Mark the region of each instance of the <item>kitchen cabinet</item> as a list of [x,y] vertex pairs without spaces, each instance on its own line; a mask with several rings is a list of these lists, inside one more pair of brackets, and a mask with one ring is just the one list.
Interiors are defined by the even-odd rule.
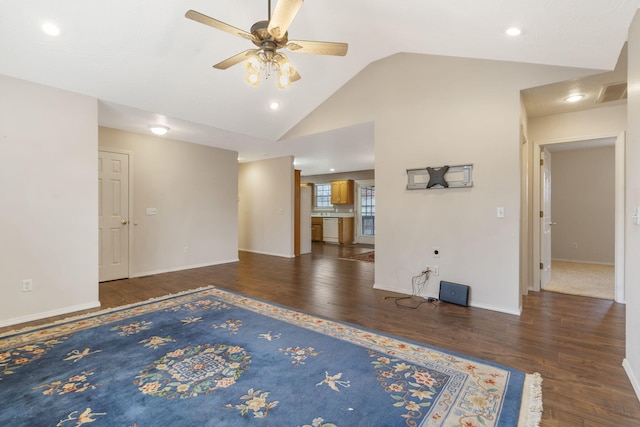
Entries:
[[354,242],[354,217],[347,217],[345,218],[339,218],[338,229],[338,239],[340,244],[350,244]]
[[354,180],[339,180],[337,181],[331,181],[331,202],[333,205],[348,204],[354,204]]
[[323,218],[319,217],[312,217],[311,220],[311,233],[312,235],[311,240],[314,241],[323,241]]

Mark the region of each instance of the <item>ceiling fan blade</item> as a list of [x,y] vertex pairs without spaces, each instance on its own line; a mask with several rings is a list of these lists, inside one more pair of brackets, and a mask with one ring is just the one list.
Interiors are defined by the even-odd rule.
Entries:
[[185,14],[185,17],[201,23],[237,36],[253,41],[256,38],[250,33],[215,19],[196,11],[192,10],[188,10]]
[[222,61],[218,63],[213,66],[214,68],[224,70],[246,59],[250,56],[257,53],[259,51],[256,49],[249,49]]
[[289,42],[285,47],[292,52],[301,53],[328,55],[345,56],[348,49],[348,44],[346,43],[311,41],[294,40]]
[[283,39],[290,25],[303,3],[303,0],[279,0],[275,7],[274,12],[268,24],[268,33],[277,40]]

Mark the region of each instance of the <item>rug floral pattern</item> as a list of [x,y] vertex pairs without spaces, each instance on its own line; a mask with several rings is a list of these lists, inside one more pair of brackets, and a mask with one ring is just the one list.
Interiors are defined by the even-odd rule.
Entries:
[[20,332],[0,335],[0,395],[4,408],[0,413],[0,425],[112,426],[173,425],[273,425],[321,427],[386,425],[391,426],[455,426],[472,427],[511,426],[516,424],[525,375],[518,371],[309,315],[215,288],[201,290]]

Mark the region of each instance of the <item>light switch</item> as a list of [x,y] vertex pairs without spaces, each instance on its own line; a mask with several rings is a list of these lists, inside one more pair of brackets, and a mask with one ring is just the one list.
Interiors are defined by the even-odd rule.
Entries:
[[632,221],[634,225],[640,225],[640,207],[637,207],[633,209],[632,214]]
[[157,208],[146,208],[146,215],[157,215]]
[[505,214],[504,207],[497,207],[497,218],[504,218]]

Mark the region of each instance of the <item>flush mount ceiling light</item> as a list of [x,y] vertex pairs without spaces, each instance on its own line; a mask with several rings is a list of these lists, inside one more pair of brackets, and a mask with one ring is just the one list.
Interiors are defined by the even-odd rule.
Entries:
[[516,27],[509,27],[505,32],[508,36],[512,36],[513,37],[518,36],[522,34],[522,30],[520,28]]
[[577,102],[583,99],[586,96],[583,94],[573,94],[569,96],[565,98],[564,97],[564,101],[572,103],[575,102]]
[[55,24],[51,22],[47,22],[43,24],[41,28],[42,28],[43,32],[51,36],[58,36],[60,35],[60,31],[59,27]]
[[150,130],[153,134],[161,136],[166,134],[169,130],[169,127],[162,125],[149,125]]
[[301,77],[285,55],[277,50],[285,48],[292,52],[313,54],[342,56],[346,55],[348,48],[347,43],[295,40],[288,40],[288,29],[303,3],[303,0],[279,0],[275,7],[273,15],[271,17],[271,0],[268,0],[268,20],[256,22],[248,32],[225,23],[193,10],[186,11],[185,17],[250,41],[258,48],[246,50],[216,64],[214,68],[224,70],[243,61],[246,73],[245,81],[252,86],[259,86],[262,74],[264,79],[268,79],[273,72],[277,75],[277,86],[282,89],[287,87]]

